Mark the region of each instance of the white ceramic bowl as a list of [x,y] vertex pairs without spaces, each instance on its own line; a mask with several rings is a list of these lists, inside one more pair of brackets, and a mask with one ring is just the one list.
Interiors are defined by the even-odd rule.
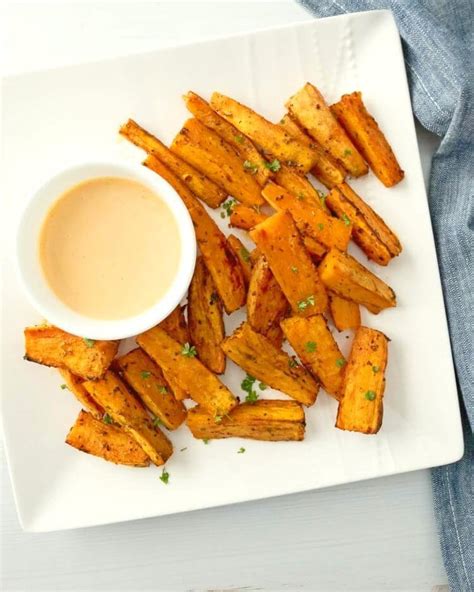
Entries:
[[[133,336],[150,328],[165,318],[178,304],[185,294],[191,280],[196,260],[196,242],[194,229],[189,213],[175,190],[162,178],[143,166],[133,166],[111,162],[96,162],[77,165],[62,171],[45,182],[32,194],[22,215],[17,232],[17,260],[20,279],[32,304],[47,321],[73,334],[93,339],[119,339]],[[38,241],[43,222],[50,207],[67,189],[85,180],[104,176],[114,176],[134,179],[146,185],[160,196],[170,209],[178,226],[181,242],[181,255],[174,280],[165,295],[150,308],[135,316],[118,320],[99,320],[84,316],[72,310],[59,299],[50,287],[42,271],[38,251]]]

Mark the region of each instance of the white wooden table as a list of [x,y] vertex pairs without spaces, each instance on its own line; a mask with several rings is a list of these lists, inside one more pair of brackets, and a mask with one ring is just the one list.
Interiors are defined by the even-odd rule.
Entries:
[[[36,535],[23,533],[18,525],[5,461],[2,453],[1,586],[3,590],[46,591],[152,590],[163,591],[301,591],[429,591],[447,584],[439,548],[432,505],[429,472],[424,471],[279,498],[161,518],[82,530]],[[3,71],[8,74],[159,48],[184,42],[279,25],[312,18],[292,1],[168,2],[11,3],[3,11],[4,38]],[[418,134],[426,172],[436,140],[423,131]]]

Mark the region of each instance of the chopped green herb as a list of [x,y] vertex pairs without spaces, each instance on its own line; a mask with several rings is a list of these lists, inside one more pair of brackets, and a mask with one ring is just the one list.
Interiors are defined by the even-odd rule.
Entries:
[[66,384],[61,384],[60,387],[63,391],[64,390],[68,388]]
[[299,192],[297,195],[297,199],[301,201],[304,201],[305,200],[305,196],[303,192]]
[[345,149],[343,155],[344,157],[349,156],[353,153],[352,152],[350,149]]
[[220,215],[220,216],[222,219],[226,218],[226,216],[225,212],[221,212]]
[[186,448],[188,447],[184,447],[180,449],[180,452],[182,452],[188,449]]
[[202,438],[203,443],[206,445],[208,445],[210,440],[208,438],[204,438],[203,440]]
[[259,396],[257,392],[253,390],[246,395],[245,402],[252,404],[256,402],[259,398]]
[[308,341],[310,342],[306,342],[305,346],[305,350],[308,352],[313,353],[317,350],[317,346],[316,342],[312,341]]
[[374,374],[379,372],[380,368],[380,367],[376,365],[372,365],[372,370]]
[[225,210],[221,212],[221,217],[224,218],[227,216],[229,217],[232,213],[234,207],[237,202],[234,198],[228,198],[222,205],[222,209]]
[[351,224],[351,221],[348,216],[344,213],[342,216],[342,220],[343,220],[345,225],[348,226]]
[[181,354],[186,357],[190,357],[191,358],[196,356],[197,355],[197,351],[195,347],[196,346],[191,346],[187,341],[183,346],[181,350]]
[[237,135],[235,136],[234,137],[235,141],[241,144],[244,142],[244,136],[242,135]]
[[344,367],[346,363],[346,360],[344,358],[340,358],[336,360],[336,366],[340,368]]
[[290,368],[294,368],[299,366],[298,362],[293,358],[290,358],[288,362],[288,364]]
[[149,371],[142,371],[141,370],[140,375],[142,379],[147,379],[151,376],[151,372]]
[[305,299],[302,300],[297,303],[297,308],[300,310],[304,310],[310,306],[314,306],[315,302],[315,298],[312,294]]
[[240,250],[240,254],[242,258],[245,262],[248,262],[250,259],[250,254],[248,250],[244,247],[241,247]]
[[167,394],[168,392],[168,390],[166,386],[162,385],[157,385],[158,389],[161,394]]
[[95,342],[95,340],[87,338],[83,338],[84,341],[87,347],[90,348],[94,346]]
[[243,168],[248,172],[249,172],[253,175],[257,173],[258,171],[258,166],[250,161],[249,160],[245,160],[243,164]]
[[159,477],[161,481],[165,484],[168,484],[169,482],[169,473],[165,470],[167,469],[163,468],[161,476]]
[[324,228],[324,224],[320,223],[318,225],[319,230],[321,230],[321,232]]
[[319,198],[323,209],[327,211],[326,200],[327,196],[318,191]]
[[265,162],[265,167],[271,171],[273,172],[277,172],[280,170],[281,166],[279,160],[275,159],[271,162]]
[[241,387],[247,394],[246,399],[245,397],[245,402],[250,403],[254,403],[258,400],[259,396],[253,387],[256,381],[256,378],[248,374],[247,374],[245,378],[241,383]]
[[113,420],[109,414],[105,413],[103,416],[102,421],[106,424],[113,424]]
[[240,448],[237,452],[238,454],[242,454],[245,453],[246,449],[244,447],[240,447]]
[[155,416],[152,422],[153,427],[157,428],[158,427],[163,424],[160,418],[156,417]]
[[372,401],[375,400],[376,396],[376,394],[374,391],[368,390],[365,394],[365,398],[368,400]]
[[291,268],[290,268],[293,273],[297,273],[298,272],[298,268],[295,266],[291,266]]
[[259,389],[261,390],[265,390],[267,389],[267,385],[265,383],[261,382],[259,384]]
[[215,423],[221,423],[223,419],[223,416],[221,415],[216,415],[214,419],[215,421]]

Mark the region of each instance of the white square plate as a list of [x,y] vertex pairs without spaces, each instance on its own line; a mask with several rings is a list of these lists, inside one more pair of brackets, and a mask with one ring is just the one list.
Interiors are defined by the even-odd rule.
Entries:
[[[172,49],[14,77],[5,81],[3,98],[4,162],[4,194],[7,211],[2,217],[5,260],[3,295],[3,369],[2,408],[8,458],[21,523],[26,530],[41,531],[79,527],[165,514],[279,495],[433,466],[458,460],[463,449],[458,403],[442,294],[399,37],[391,12],[379,11],[343,16]],[[188,115],[180,96],[191,88],[207,98],[214,89],[235,97],[275,121],[282,117],[284,100],[307,80],[314,82],[330,102],[355,89],[362,90],[366,103],[388,136],[407,176],[398,187],[388,190],[371,174],[352,185],[393,226],[404,246],[404,252],[386,268],[367,264],[396,290],[399,306],[375,316],[364,313],[363,322],[386,333],[391,338],[383,428],[376,437],[335,430],[336,403],[322,392],[316,405],[307,411],[307,436],[303,443],[272,443],[232,440],[210,442],[194,441],[185,428],[171,435],[176,452],[167,464],[171,482],[163,486],[158,468],[136,469],[115,466],[71,449],[62,442],[79,409],[75,400],[59,387],[61,381],[56,371],[23,361],[23,327],[41,321],[21,294],[13,269],[13,226],[30,190],[47,175],[71,161],[114,157],[137,161],[141,156],[135,148],[117,140],[117,126],[131,116],[168,142]],[[244,373],[231,363],[224,379],[237,394]],[[242,312],[228,319],[227,330],[241,322]],[[342,334],[339,340],[346,353],[349,348],[350,336]],[[262,396],[272,398],[285,396],[266,389]],[[223,228],[227,225],[216,212],[215,217]],[[246,454],[236,452],[244,444]],[[356,256],[367,263],[360,250]]]

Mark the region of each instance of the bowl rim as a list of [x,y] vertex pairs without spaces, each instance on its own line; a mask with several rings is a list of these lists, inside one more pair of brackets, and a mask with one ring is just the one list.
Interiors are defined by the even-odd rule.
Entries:
[[[62,168],[36,186],[35,190],[31,192],[20,215],[16,231],[16,271],[23,289],[34,308],[50,323],[72,334],[95,340],[123,339],[134,336],[153,327],[169,315],[185,296],[193,275],[197,252],[195,232],[190,214],[176,190],[164,179],[146,167],[112,160],[99,160],[95,161],[75,163]],[[95,178],[107,176],[130,178],[145,184],[167,204],[177,225],[181,243],[181,252],[176,275],[166,293],[151,307],[134,316],[116,320],[91,318],[72,310],[59,299],[49,285],[41,267],[38,255],[38,239],[46,213],[55,201],[68,189],[79,183]],[[62,186],[61,190],[54,190],[54,186]]]

